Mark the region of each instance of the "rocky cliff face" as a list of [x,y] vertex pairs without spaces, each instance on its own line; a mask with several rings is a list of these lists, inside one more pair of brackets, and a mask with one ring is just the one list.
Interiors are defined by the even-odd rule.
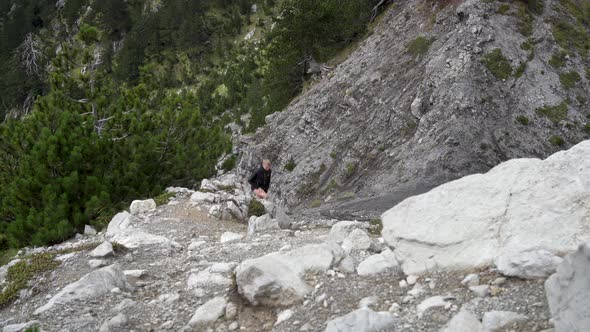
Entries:
[[[485,171],[505,160],[520,157],[545,157],[558,150],[573,145],[589,135],[590,108],[586,102],[590,89],[586,52],[561,34],[560,24],[571,27],[578,24],[573,12],[565,8],[566,1],[544,1],[544,10],[528,9],[519,2],[479,1],[474,0],[442,2],[409,0],[395,2],[377,25],[373,33],[346,60],[294,101],[286,110],[267,117],[267,124],[251,138],[244,138],[240,169],[249,171],[261,157],[271,158],[275,163],[274,196],[291,207],[306,201],[329,212],[355,211],[358,217],[369,210],[369,215],[384,210],[403,198],[464,175]],[[372,197],[366,200],[344,204],[338,201],[346,197]],[[588,27],[582,24],[577,33],[587,32]],[[290,172],[283,166],[295,166]]]

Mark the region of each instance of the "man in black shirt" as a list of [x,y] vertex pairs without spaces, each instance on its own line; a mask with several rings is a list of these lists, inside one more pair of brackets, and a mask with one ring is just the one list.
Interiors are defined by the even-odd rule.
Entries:
[[255,171],[249,179],[249,183],[251,184],[251,188],[253,192],[256,197],[264,199],[268,197],[268,193],[270,185],[271,177],[271,164],[269,160],[265,159],[262,163],[261,167]]

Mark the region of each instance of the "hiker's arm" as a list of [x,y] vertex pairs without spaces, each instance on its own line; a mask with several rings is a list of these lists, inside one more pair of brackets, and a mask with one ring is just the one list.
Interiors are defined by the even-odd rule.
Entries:
[[251,176],[248,181],[252,186],[255,186],[256,184],[256,180],[258,172],[256,170]]

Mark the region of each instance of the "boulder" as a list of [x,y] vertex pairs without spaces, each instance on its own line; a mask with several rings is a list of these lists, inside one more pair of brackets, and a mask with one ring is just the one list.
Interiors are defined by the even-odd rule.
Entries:
[[558,152],[545,160],[533,159],[514,159],[500,164],[485,174],[475,174],[442,185],[424,194],[408,198],[383,214],[383,238],[388,245],[394,248],[406,274],[419,273],[435,269],[467,269],[489,265],[499,256],[542,249],[554,254],[575,250],[579,241],[590,241],[590,228],[586,227],[587,217],[590,213],[590,205],[581,203],[590,199],[590,141],[585,141],[566,151]]
[[485,313],[482,319],[482,323],[483,327],[486,332],[491,332],[502,331],[506,328],[513,324],[521,322],[525,322],[529,319],[524,315],[513,312],[507,311],[491,311]]
[[259,232],[271,230],[275,230],[280,229],[279,225],[276,219],[271,219],[270,214],[265,214],[259,217],[251,216],[248,222],[248,235],[251,236]]
[[97,233],[96,229],[89,225],[85,225],[84,230],[84,235],[96,235]]
[[367,250],[371,245],[371,240],[366,231],[362,229],[354,229],[344,240],[342,243],[342,246],[345,252],[349,253],[352,251],[356,251]]
[[89,266],[94,269],[95,268],[101,267],[107,265],[107,262],[104,260],[103,260],[92,259],[88,261]]
[[462,310],[454,316],[440,332],[484,332],[483,327],[480,321],[473,314],[466,310]]
[[335,242],[339,244],[343,242],[354,229],[363,229],[366,227],[363,223],[356,221],[341,221],[333,225],[328,236],[328,240]]
[[218,190],[217,186],[210,180],[208,179],[204,179],[201,181],[200,190],[207,191],[216,191]]
[[325,332],[374,332],[386,330],[394,330],[394,327],[398,321],[393,315],[388,312],[376,312],[368,308],[361,308],[345,315],[334,319],[327,322],[327,326]]
[[371,275],[381,273],[389,269],[393,269],[395,270],[399,269],[399,264],[394,254],[390,249],[387,249],[382,252],[383,253],[372,255],[367,258],[360,263],[357,268],[357,273],[360,275]]
[[219,204],[211,206],[208,210],[208,216],[211,218],[216,218],[218,219],[222,217],[222,209],[221,205],[217,205]]
[[253,305],[264,305],[272,307],[278,307],[289,306],[302,301],[304,296],[312,291],[302,278],[306,273],[325,271],[339,262],[343,255],[342,249],[329,244],[320,244],[318,245],[310,245],[283,253],[273,253],[260,257],[246,260],[239,265],[236,270],[236,282],[238,286],[238,292]]
[[291,227],[292,221],[290,217],[281,209],[279,209],[276,213],[275,219],[277,220],[278,224],[281,229],[288,229]]
[[43,313],[51,309],[55,306],[59,306],[75,300],[94,298],[109,293],[112,289],[117,288],[124,290],[131,290],[132,288],[127,281],[125,276],[118,265],[114,264],[91,272],[87,274],[77,281],[68,285],[50,299],[47,304],[37,309],[34,313],[35,315]]
[[272,202],[268,200],[264,199],[258,199],[259,202],[264,206],[266,211],[270,216],[271,218],[275,218],[275,215],[277,210],[276,205]]
[[236,233],[230,232],[224,232],[220,237],[220,243],[224,243],[235,242],[240,240],[244,238],[244,235]]
[[545,285],[546,294],[550,310],[555,326],[556,332],[579,332],[586,331],[590,325],[590,246],[586,244],[580,246],[576,252],[566,256],[563,262],[557,267],[557,271],[546,280]]
[[96,258],[102,258],[114,255],[114,251],[111,242],[107,241],[105,241],[89,253],[89,256]]
[[495,264],[499,272],[506,276],[511,276],[526,279],[545,278],[554,273],[557,267],[562,261],[563,259],[546,250],[533,250],[512,254],[503,254],[495,259]]
[[111,242],[116,242],[128,248],[135,248],[146,245],[159,245],[167,247],[181,247],[178,243],[174,242],[163,236],[150,234],[137,227],[136,217],[125,211],[115,215],[107,227],[106,238]]
[[197,309],[191,318],[188,324],[191,327],[198,327],[206,325],[215,321],[224,315],[225,309],[227,305],[227,301],[223,296],[218,296],[208,301]]
[[152,210],[156,209],[156,204],[154,200],[152,199],[148,199],[146,200],[135,200],[131,203],[130,208],[130,212],[132,215],[136,215],[145,213]]
[[207,192],[195,191],[191,196],[190,200],[195,203],[199,204],[214,203],[216,202],[216,195],[212,193]]

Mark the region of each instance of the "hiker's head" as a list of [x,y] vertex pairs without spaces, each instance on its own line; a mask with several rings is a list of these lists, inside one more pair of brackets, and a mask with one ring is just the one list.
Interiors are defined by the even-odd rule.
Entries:
[[262,166],[266,171],[270,170],[271,166],[270,160],[266,159],[265,158],[262,162]]

